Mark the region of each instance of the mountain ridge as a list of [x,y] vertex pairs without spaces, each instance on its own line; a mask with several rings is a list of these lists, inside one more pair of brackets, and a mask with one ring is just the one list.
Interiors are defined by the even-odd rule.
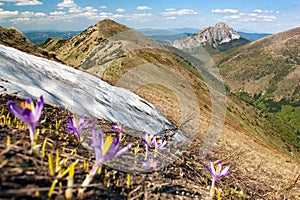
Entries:
[[78,67],[82,64],[85,57],[92,51],[94,47],[98,45],[106,39],[113,35],[130,29],[129,27],[117,23],[112,20],[106,19],[95,24],[91,26],[82,32],[77,35],[67,39],[50,38],[39,46],[50,52],[54,52],[60,60],[64,61],[65,63],[74,67]]

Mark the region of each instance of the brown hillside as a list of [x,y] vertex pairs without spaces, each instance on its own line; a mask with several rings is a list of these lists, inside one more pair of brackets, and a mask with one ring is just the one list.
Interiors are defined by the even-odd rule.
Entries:
[[59,62],[60,62],[53,53],[49,53],[43,49],[39,48],[29,41],[21,32],[16,29],[12,28],[4,28],[0,27],[0,44],[18,49],[18,50],[34,55],[52,60]]

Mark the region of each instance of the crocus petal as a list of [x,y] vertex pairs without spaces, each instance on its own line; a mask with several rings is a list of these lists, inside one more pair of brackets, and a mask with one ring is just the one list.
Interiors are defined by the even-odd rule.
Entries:
[[210,166],[210,170],[213,176],[215,176],[216,172],[214,167],[213,162],[209,161]]
[[92,121],[88,120],[82,124],[82,128],[85,128],[89,123],[90,125],[90,122]]
[[35,110],[35,114],[36,118],[35,120],[38,121],[41,116],[44,105],[44,103],[43,96],[41,96],[37,103]]
[[96,160],[101,160],[103,156],[102,153],[102,147],[101,149],[102,145],[101,144],[103,139],[102,132],[98,131],[97,134],[98,139],[98,143],[94,145],[94,148]]
[[145,144],[149,145],[148,140],[149,133],[148,135],[145,131],[142,136],[142,140]]
[[70,125],[71,125],[75,128],[77,128],[77,124],[73,116],[70,116]]
[[123,154],[129,149],[133,146],[130,144],[127,145],[127,146],[123,148],[119,151],[116,153],[114,157],[117,157]]
[[154,139],[155,148],[158,149],[162,149],[166,144],[167,143],[166,140],[163,139],[163,137],[159,136]]
[[23,118],[24,120],[23,114],[22,116],[23,110],[19,107],[12,101],[8,101],[7,104],[8,107],[11,113],[16,117],[23,121],[24,121]]
[[109,147],[106,153],[103,153],[106,155],[104,155],[106,159],[105,160],[115,157],[116,154],[119,146],[120,144],[120,136],[117,136],[112,142]]
[[91,121],[89,120],[85,122],[84,121],[84,117],[82,114],[78,120],[74,119],[74,117],[73,116],[69,116],[69,120],[68,118],[66,129],[67,129],[66,133],[70,134],[74,134],[76,137],[80,139],[80,136],[82,131]]
[[84,117],[85,116],[81,115],[78,120],[78,124],[85,122],[84,121]]
[[33,107],[33,102],[31,98],[29,98],[25,100],[25,107],[31,109],[32,111]]
[[106,137],[104,143],[102,151],[103,155],[107,153],[107,152],[111,152],[113,147],[116,147],[115,143],[114,145],[114,141],[113,137],[109,135],[109,136]]
[[219,161],[216,168],[216,172],[221,172],[222,170],[222,161]]
[[118,132],[119,133],[123,132],[124,128],[124,124],[123,124],[119,122],[116,124],[112,125],[112,129]]
[[32,111],[26,108],[23,110],[23,114],[22,112],[23,117],[27,119],[28,121],[30,118],[30,121],[35,121],[35,119],[32,113]]
[[226,176],[230,174],[230,172],[228,172],[228,171],[230,167],[230,165],[228,165],[228,166],[224,168],[221,172],[221,176]]
[[147,134],[145,131],[142,136],[142,140],[146,145],[150,147],[153,142],[154,142],[155,136],[156,135]]
[[155,170],[157,167],[157,159],[155,158],[151,158],[151,157],[147,160],[142,161],[144,167],[145,167],[151,170]]
[[102,134],[99,130],[97,133],[97,136],[94,128],[94,122],[92,125],[92,145],[94,148],[96,160],[100,160],[100,159],[102,156],[102,145],[103,147],[102,142],[103,144]]

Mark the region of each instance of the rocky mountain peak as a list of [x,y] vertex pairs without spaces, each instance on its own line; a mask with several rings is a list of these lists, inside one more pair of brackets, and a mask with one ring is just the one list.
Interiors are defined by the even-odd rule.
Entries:
[[[247,40],[242,38],[236,31],[225,23],[224,22],[220,22],[211,27],[205,28],[194,34],[190,36],[188,36],[172,42],[171,45],[177,48],[182,49],[186,48],[189,49],[201,46],[205,47],[206,46],[213,48],[211,49],[216,49],[220,47],[221,46],[225,46],[229,48],[238,46],[247,42],[249,42]],[[232,45],[230,44],[235,43]]]
[[198,33],[201,38],[201,34],[203,34],[211,37],[212,40],[216,41],[217,44],[221,44],[224,43],[232,41],[230,40],[240,39],[241,37],[234,29],[230,27],[226,24],[223,22],[219,22],[221,23],[217,23],[215,26],[207,28],[204,32],[202,31],[198,32]]

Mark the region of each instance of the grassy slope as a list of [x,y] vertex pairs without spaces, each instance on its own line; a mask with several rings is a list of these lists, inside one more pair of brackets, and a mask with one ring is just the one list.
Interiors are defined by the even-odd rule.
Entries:
[[278,100],[284,98],[294,100],[299,100],[299,84],[300,64],[300,60],[298,54],[300,47],[300,28],[296,28],[291,30],[273,35],[250,43],[229,51],[219,54],[214,57],[215,61],[219,68],[221,73],[232,90],[233,91],[243,90],[250,94],[257,94],[259,93],[270,94],[273,99]]
[[300,151],[300,134],[299,107],[300,103],[299,94],[299,87],[300,62],[298,54],[299,50],[300,28],[296,28],[288,31],[270,36],[215,56],[215,59],[226,82],[229,86],[232,92],[241,99],[259,109],[261,113],[265,116],[273,133],[267,133],[272,137],[276,137],[280,138],[284,141],[293,145],[293,147],[287,147],[288,152],[295,150]]

